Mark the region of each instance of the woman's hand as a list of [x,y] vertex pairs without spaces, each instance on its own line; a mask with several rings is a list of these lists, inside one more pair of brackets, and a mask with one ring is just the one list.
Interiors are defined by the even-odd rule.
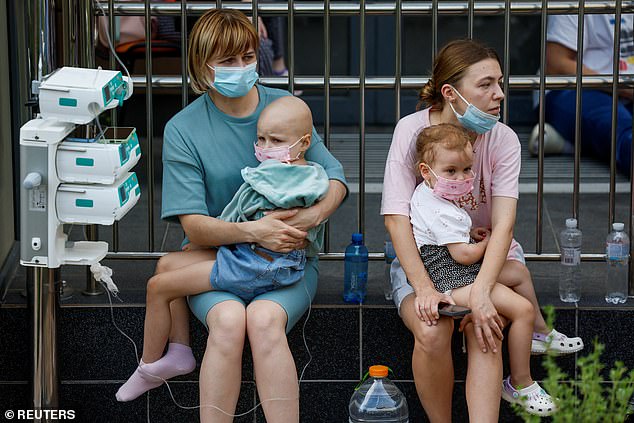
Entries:
[[438,311],[438,304],[442,302],[444,303],[455,304],[454,300],[449,295],[438,292],[435,288],[427,286],[415,292],[415,296],[414,305],[417,316],[429,326],[436,325],[438,320],[440,317]]
[[[501,340],[503,339],[502,329],[504,325],[502,320],[490,299],[489,291],[478,287],[474,285],[471,289],[469,300],[469,305],[472,311],[471,316],[471,320],[474,326],[474,331],[477,341],[483,352],[487,353],[487,347],[496,354],[497,348],[494,336]],[[467,322],[461,323],[461,330]]]
[[281,253],[287,253],[293,250],[304,248],[305,244],[306,232],[298,229],[286,223],[286,220],[295,216],[298,212],[297,208],[289,210],[282,210],[272,212],[260,219],[246,224],[251,225],[252,236],[257,243],[263,247]]

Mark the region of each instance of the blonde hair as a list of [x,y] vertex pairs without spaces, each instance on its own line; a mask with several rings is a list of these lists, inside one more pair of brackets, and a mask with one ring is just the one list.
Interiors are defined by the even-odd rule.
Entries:
[[464,151],[471,143],[469,133],[463,128],[454,124],[444,123],[431,126],[422,130],[417,137],[416,144],[416,158],[417,156],[416,171],[422,162],[432,167],[435,160],[438,148],[441,147],[451,151]]
[[500,63],[500,59],[495,50],[471,39],[459,39],[451,42],[444,46],[435,58],[431,77],[419,92],[419,102],[416,109],[419,110],[426,106],[442,106],[444,99],[441,92],[442,85],[449,84],[454,86],[459,83],[468,67],[485,59],[493,59]]
[[218,58],[238,55],[246,52],[252,48],[257,51],[259,44],[259,39],[254,27],[247,16],[240,11],[227,9],[211,10],[202,15],[196,22],[189,37],[189,47],[187,61],[188,74],[190,79],[190,85],[195,93],[201,94],[207,91],[211,86],[211,81],[208,80],[209,70],[206,65],[211,60]]

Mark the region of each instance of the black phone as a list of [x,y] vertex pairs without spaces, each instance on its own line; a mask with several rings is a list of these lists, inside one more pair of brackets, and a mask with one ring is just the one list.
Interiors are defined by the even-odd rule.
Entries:
[[463,306],[456,305],[445,303],[439,303],[438,311],[441,316],[447,316],[455,318],[460,318],[466,315],[471,313],[471,309]]

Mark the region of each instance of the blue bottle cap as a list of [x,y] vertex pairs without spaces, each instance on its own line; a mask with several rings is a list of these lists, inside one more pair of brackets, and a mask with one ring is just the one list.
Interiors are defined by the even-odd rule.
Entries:
[[363,234],[361,233],[353,233],[352,236],[352,241],[355,242],[363,242]]

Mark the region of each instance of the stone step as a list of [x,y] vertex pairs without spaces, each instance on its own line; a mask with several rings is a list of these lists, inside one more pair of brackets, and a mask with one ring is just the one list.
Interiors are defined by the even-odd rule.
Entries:
[[[401,322],[393,306],[314,306],[305,329],[305,334],[312,358],[302,381],[300,406],[302,422],[347,422],[347,405],[355,385],[370,365],[379,363],[389,365],[394,371],[393,378],[407,397],[410,411],[410,421],[427,421],[416,394],[411,368],[412,337]],[[143,422],[149,417],[151,422],[196,421],[198,410],[182,410],[172,403],[167,388],[163,386],[130,403],[122,404],[115,402],[114,393],[136,366],[133,345],[114,328],[109,306],[99,305],[89,306],[61,306],[58,318],[59,375],[61,383],[59,395],[60,409],[74,409],[79,421],[108,421]],[[634,367],[634,352],[631,347],[634,336],[629,327],[634,311],[625,307],[612,309],[584,308],[557,308],[557,328],[568,334],[579,334],[588,344],[596,337],[606,345],[603,359],[609,369],[615,360],[622,360],[630,368]],[[1,344],[0,363],[3,373],[0,383],[0,396],[15,409],[28,408],[30,370],[28,362],[29,346],[28,314],[25,306],[5,306],[0,309],[0,331],[6,341]],[[205,348],[206,332],[202,325],[191,318],[192,345],[199,366],[191,374],[177,378],[170,385],[177,401],[182,405],[191,406],[198,404],[198,386],[199,368]],[[453,339],[453,355],[455,370],[454,421],[467,421],[464,382],[466,375],[466,355],[461,352],[462,338],[457,332]],[[144,306],[117,305],[112,312],[117,325],[135,341],[141,352]],[[247,411],[258,403],[249,348],[247,344],[244,355],[242,373],[243,381],[237,412]],[[309,358],[302,337],[303,320],[289,333],[289,342],[300,373]],[[558,362],[564,371],[575,378],[575,355],[558,358]],[[501,406],[500,422],[520,421],[504,401]],[[235,422],[264,422],[263,412],[259,409],[254,413],[238,418]],[[532,376],[538,380],[544,377],[540,357],[532,359]],[[509,371],[505,363],[505,375]]]

